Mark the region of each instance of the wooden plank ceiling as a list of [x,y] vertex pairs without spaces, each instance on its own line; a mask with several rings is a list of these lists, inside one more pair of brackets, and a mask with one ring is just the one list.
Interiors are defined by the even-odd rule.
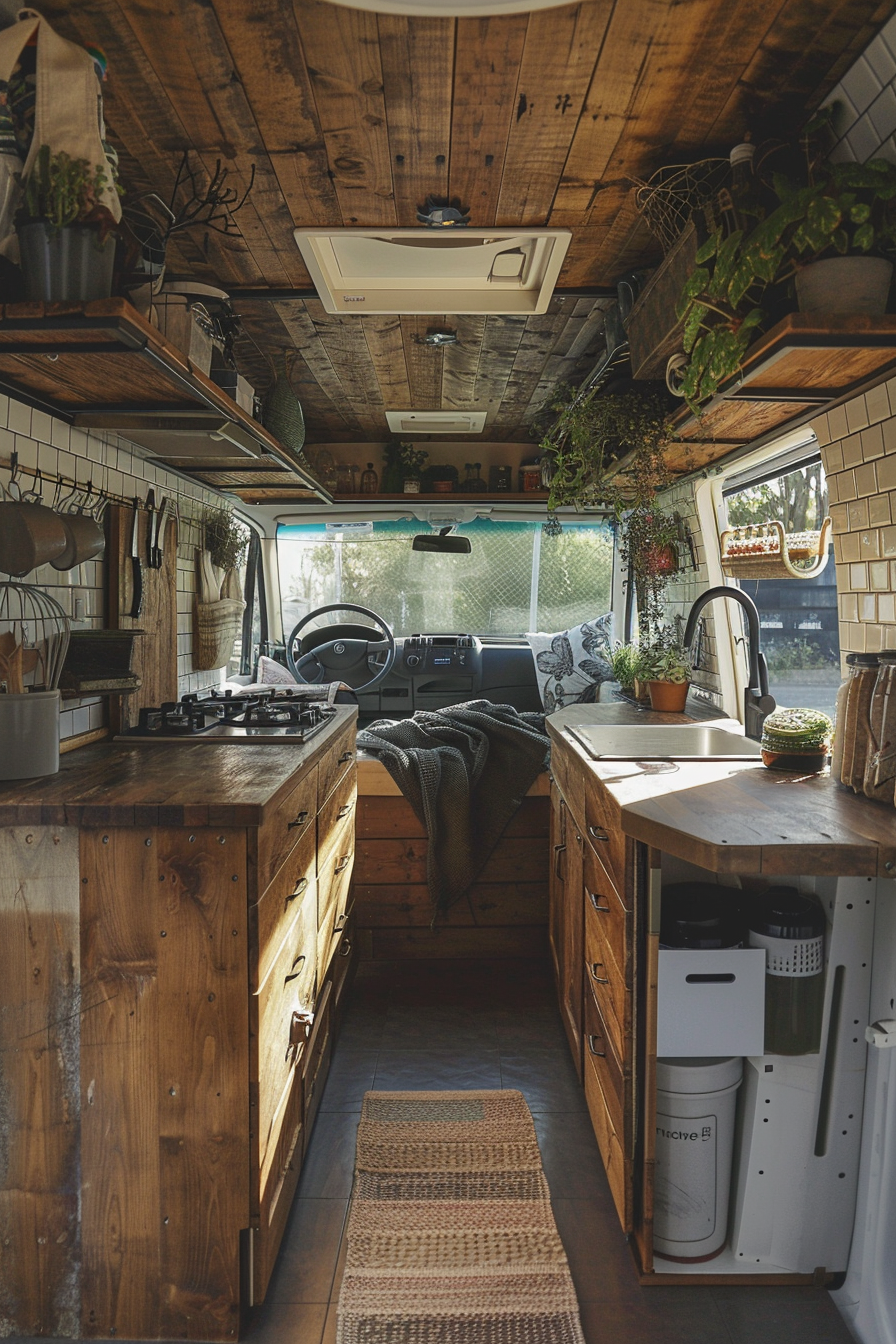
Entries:
[[[52,0],[40,8],[61,33],[107,53],[106,116],[130,198],[151,190],[169,198],[182,152],[208,176],[219,159],[238,191],[255,181],[235,235],[199,231],[183,237],[172,258],[177,271],[215,280],[228,289],[310,289],[311,283],[291,234],[294,226],[412,226],[426,196],[459,197],[475,226],[565,226],[574,236],[549,313],[532,318],[330,316],[316,298],[234,300],[245,327],[236,349],[241,370],[263,389],[282,354],[294,351],[293,381],[305,411],[309,441],[383,441],[390,437],[384,413],[390,409],[486,410],[485,439],[522,442],[533,414],[557,381],[581,379],[600,352],[603,300],[563,290],[612,286],[625,270],[657,261],[656,246],[634,211],[631,178],[647,178],[658,166],[726,152],[749,129],[756,139],[797,124],[827,93],[893,11],[893,0],[598,0],[534,13],[459,20],[378,15],[314,0]],[[458,344],[435,350],[419,342],[436,327],[457,330]]]

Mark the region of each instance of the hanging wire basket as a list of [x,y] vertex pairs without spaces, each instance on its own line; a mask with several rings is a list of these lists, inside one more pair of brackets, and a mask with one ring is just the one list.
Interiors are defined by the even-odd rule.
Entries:
[[635,204],[650,230],[660,243],[665,254],[669,252],[688,223],[696,212],[712,206],[719,192],[727,186],[730,178],[730,164],[728,158],[709,158],[690,165],[671,165],[660,168],[646,181],[632,179],[636,188]]

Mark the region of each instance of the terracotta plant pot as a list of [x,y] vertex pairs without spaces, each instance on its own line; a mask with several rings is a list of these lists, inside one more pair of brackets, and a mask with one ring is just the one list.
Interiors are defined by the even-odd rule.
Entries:
[[883,315],[886,311],[894,264],[885,258],[870,256],[848,256],[829,258],[811,263],[797,271],[795,282],[799,311],[806,313],[820,312],[844,315],[856,314]]
[[652,709],[661,712],[684,712],[689,686],[689,682],[651,681],[648,684]]

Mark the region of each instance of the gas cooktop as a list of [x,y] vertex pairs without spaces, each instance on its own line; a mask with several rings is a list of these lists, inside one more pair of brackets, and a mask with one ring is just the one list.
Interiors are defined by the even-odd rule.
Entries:
[[167,702],[156,708],[140,708],[137,725],[116,736],[117,741],[248,743],[283,742],[287,740],[303,744],[324,728],[336,711],[324,700],[309,700],[306,688],[273,688],[244,696],[230,691],[185,695],[179,702]]

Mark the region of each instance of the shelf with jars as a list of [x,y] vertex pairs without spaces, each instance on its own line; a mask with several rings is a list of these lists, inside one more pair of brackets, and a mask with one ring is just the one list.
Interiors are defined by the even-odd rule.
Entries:
[[828,516],[820,529],[789,533],[785,532],[783,524],[776,520],[741,526],[725,530],[720,539],[722,568],[730,577],[755,579],[776,578],[813,578],[824,570],[828,561],[831,521]]

